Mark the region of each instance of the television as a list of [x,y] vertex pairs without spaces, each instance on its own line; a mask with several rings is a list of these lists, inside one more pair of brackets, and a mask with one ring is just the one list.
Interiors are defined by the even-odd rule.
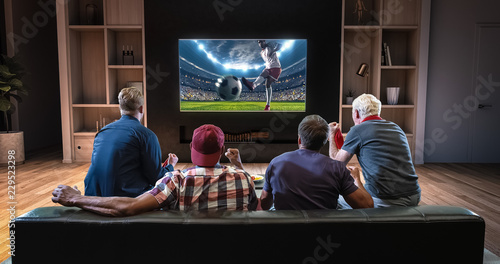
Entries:
[[289,112],[306,112],[306,101],[307,45],[307,39],[180,39],[178,43],[179,51],[179,72],[180,112],[263,112],[268,111]]

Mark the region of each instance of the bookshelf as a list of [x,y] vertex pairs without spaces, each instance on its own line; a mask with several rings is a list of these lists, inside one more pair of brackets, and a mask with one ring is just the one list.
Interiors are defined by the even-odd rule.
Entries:
[[[406,134],[409,143],[413,158],[415,158],[415,138],[418,108],[419,70],[421,0],[365,0],[361,1],[353,0],[343,0],[342,47],[339,120],[344,137],[354,124],[352,120],[352,106],[347,104],[344,94],[350,89],[355,91],[355,97],[365,93],[372,94],[381,100],[382,104],[381,116],[385,119],[392,121],[399,125]],[[387,87],[400,87],[398,103],[390,106],[387,99]],[[369,74],[363,78],[355,74],[362,63],[369,64]],[[389,46],[392,65],[387,64],[384,43]],[[359,2],[362,2],[361,8],[362,12],[358,12]]]
[[[60,73],[63,146],[63,162],[90,162],[94,137],[99,129],[121,117],[117,97],[120,90],[125,87],[129,86],[130,82],[141,85],[145,100],[147,95],[144,87],[146,74],[145,68],[143,0],[76,0],[70,1],[58,0],[56,4],[58,33]],[[147,126],[147,113],[144,114],[143,124]]]

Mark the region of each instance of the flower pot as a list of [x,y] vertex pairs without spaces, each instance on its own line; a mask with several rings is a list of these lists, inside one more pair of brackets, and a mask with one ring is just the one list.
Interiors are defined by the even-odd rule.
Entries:
[[[10,166],[16,164],[23,164],[25,160],[24,143],[24,135],[23,131],[18,131],[10,132],[0,131],[0,165],[8,165]],[[10,153],[14,153],[14,158],[9,159]]]
[[351,105],[353,101],[354,97],[346,97],[346,103],[347,105]]
[[398,103],[400,87],[387,87],[387,103],[390,105],[397,105]]

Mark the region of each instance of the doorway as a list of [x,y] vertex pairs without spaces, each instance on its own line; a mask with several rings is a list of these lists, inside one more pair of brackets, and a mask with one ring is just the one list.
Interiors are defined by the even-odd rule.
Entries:
[[500,62],[500,53],[498,50],[500,46],[500,24],[479,24],[476,26],[475,59],[473,90],[472,95],[464,101],[464,106],[471,110],[472,118],[472,126],[470,130],[469,144],[470,148],[470,162],[477,163],[500,163]]

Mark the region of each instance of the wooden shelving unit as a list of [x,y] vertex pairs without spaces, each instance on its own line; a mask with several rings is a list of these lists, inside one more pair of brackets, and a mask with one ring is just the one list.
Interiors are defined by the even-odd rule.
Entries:
[[[94,136],[97,131],[104,126],[120,118],[120,113],[117,97],[119,92],[122,88],[127,87],[129,82],[142,83],[142,90],[146,99],[145,81],[144,21],[143,0],[76,0],[70,1],[58,0],[57,4],[61,86],[61,112],[70,114],[63,116],[62,124],[63,130],[63,162],[90,162]],[[123,57],[124,51],[133,51],[133,57]],[[146,112],[142,123],[147,126],[147,114]]]
[[[418,81],[420,33],[421,0],[366,0],[362,1],[368,11],[363,10],[362,19],[358,21],[358,12],[353,12],[356,8],[357,0],[343,0],[342,48],[339,119],[344,136],[354,124],[352,120],[352,106],[346,104],[344,93],[349,89],[355,90],[355,97],[365,93],[372,94],[381,100],[382,104],[381,116],[385,119],[392,121],[399,125],[406,133],[413,157],[415,153],[415,136],[417,115]],[[386,87],[400,87],[398,105],[388,105]],[[389,46],[392,64],[391,66],[383,64],[382,56],[384,42]],[[369,64],[369,74],[365,78],[355,75],[361,63]]]

